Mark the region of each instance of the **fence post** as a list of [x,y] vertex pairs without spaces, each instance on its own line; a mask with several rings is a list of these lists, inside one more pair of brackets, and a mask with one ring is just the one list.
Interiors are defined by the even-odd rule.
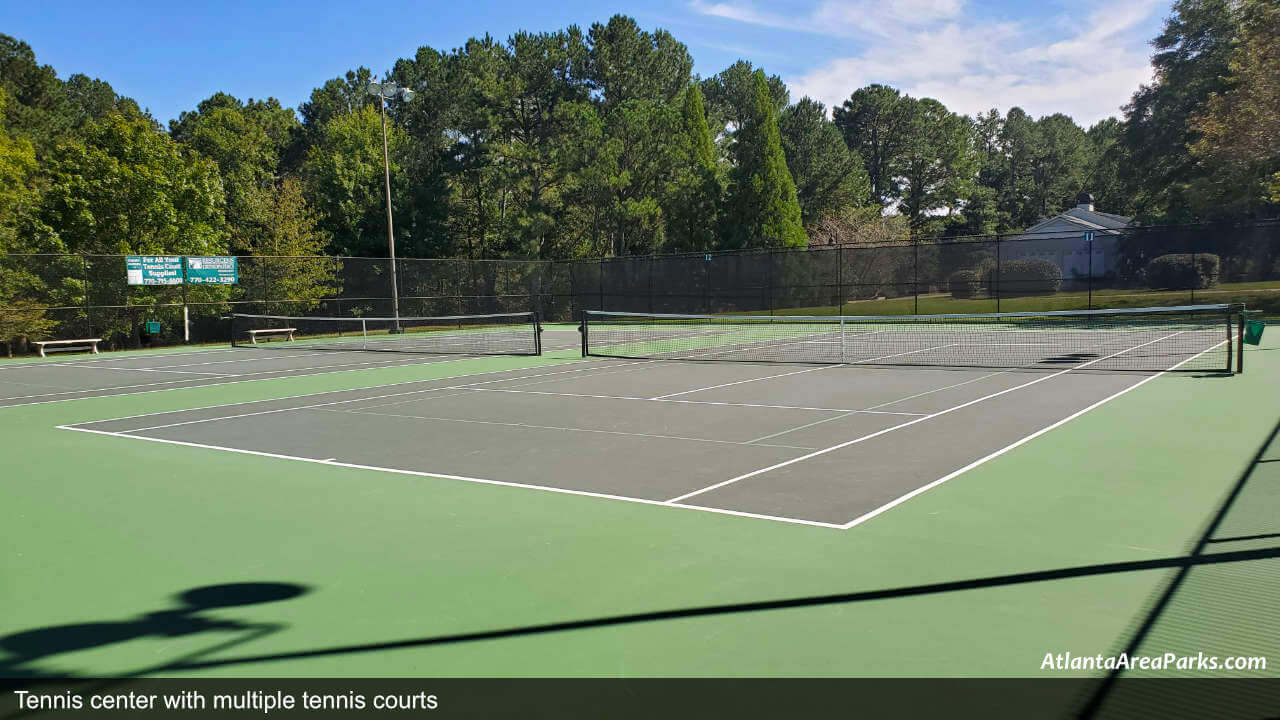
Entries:
[[918,275],[919,271],[919,238],[918,236],[913,239],[913,293],[914,297],[913,314],[918,315],[919,313],[918,303],[919,297],[919,279]]
[[90,284],[87,261],[87,255],[82,254],[82,281],[83,302],[85,313],[87,336],[93,337],[93,326],[91,314],[90,297]]
[[190,342],[189,314],[188,303],[187,278],[187,256],[181,256],[182,276],[181,294],[182,304],[183,340],[184,344]]
[[771,249],[766,252],[766,300],[768,307],[770,316],[774,315],[775,306],[773,289],[774,285],[774,264],[775,260],[773,251]]
[[651,254],[648,257],[647,269],[648,275],[648,313],[654,313],[654,275],[655,255]]
[[996,302],[996,312],[999,313],[1001,309],[1000,304],[1000,285],[1001,263],[1001,235],[996,235],[996,271],[992,279],[992,292],[994,293]]
[[1194,236],[1192,240],[1191,261],[1192,271],[1190,275],[1190,304],[1195,305],[1195,287],[1199,280],[1199,276],[1197,262],[1197,254]]
[[1088,279],[1087,283],[1088,289],[1088,302],[1087,309],[1092,309],[1092,297],[1093,271],[1092,267],[1093,261],[1093,232],[1086,232],[1086,249],[1088,253]]
[[845,300],[843,286],[843,245],[838,245],[836,249],[837,269],[837,295],[836,299],[837,307],[837,315],[843,316],[843,307]]

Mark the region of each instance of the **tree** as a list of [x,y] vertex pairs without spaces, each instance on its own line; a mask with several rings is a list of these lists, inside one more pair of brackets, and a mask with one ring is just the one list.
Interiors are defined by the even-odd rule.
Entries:
[[1086,167],[1089,161],[1089,142],[1084,130],[1077,126],[1071,118],[1061,113],[1056,113],[1039,119],[1036,124],[1040,151],[1035,160],[1034,178],[1040,217],[1048,217],[1075,204],[1075,199],[1084,187]]
[[[41,247],[33,241],[48,228],[38,228],[33,213],[39,199],[36,177],[37,162],[33,145],[27,139],[11,137],[3,128],[3,120],[8,99],[4,91],[0,89],[0,259],[13,252],[31,252],[56,249],[56,247]],[[0,342],[5,344],[7,355],[12,355],[14,338],[40,337],[53,325],[41,308],[40,297],[48,298],[48,288],[44,278],[19,263],[2,262],[0,266]]]
[[1126,107],[1125,142],[1128,151],[1125,178],[1140,217],[1149,220],[1183,222],[1195,220],[1191,183],[1208,170],[1198,164],[1188,148],[1199,139],[1191,121],[1193,117],[1205,111],[1210,96],[1227,92],[1233,39],[1239,34],[1239,22],[1233,10],[1236,0],[1176,0],[1160,34],[1153,42],[1157,51],[1152,59],[1155,77],[1153,84],[1141,86]]
[[1246,0],[1242,7],[1241,37],[1231,56],[1227,90],[1211,95],[1202,111],[1191,119],[1191,127],[1200,135],[1191,148],[1193,155],[1214,169],[1215,173],[1200,183],[1194,196],[1199,202],[1199,213],[1209,216],[1222,213],[1247,214],[1266,212],[1265,204],[1280,205],[1280,85],[1280,6],[1266,0]]
[[801,214],[793,178],[787,168],[776,117],[776,111],[770,96],[769,84],[762,70],[754,73],[755,97],[751,113],[742,119],[742,124],[734,135],[732,149],[733,167],[731,171],[724,231],[721,239],[730,247],[790,247],[806,245],[807,239],[801,220]]
[[833,110],[833,121],[842,133],[848,147],[862,158],[870,186],[871,200],[886,209],[894,206],[902,195],[897,166],[903,149],[904,137],[903,125],[907,120],[903,96],[898,90],[884,85],[873,84],[855,91],[841,106]]
[[688,84],[693,62],[685,45],[676,41],[666,30],[657,30],[651,34],[642,30],[632,18],[616,14],[605,24],[592,24],[587,39],[589,47],[586,81],[594,92],[598,93],[607,113],[622,103],[632,100],[645,100],[661,103],[672,103]]
[[182,113],[179,119],[171,123],[171,135],[217,164],[226,198],[226,214],[232,252],[243,253],[258,243],[257,234],[259,230],[256,213],[261,204],[259,197],[263,192],[274,189],[279,175],[282,158],[301,128],[292,111],[281,107],[277,100],[241,102],[232,96],[219,93],[200,103],[196,111]]
[[243,253],[258,256],[273,256],[269,261],[270,280],[267,300],[287,301],[291,312],[314,308],[318,299],[335,295],[341,290],[339,278],[340,261],[330,257],[318,257],[326,251],[329,238],[320,226],[319,217],[306,201],[302,183],[295,179],[283,179],[269,188],[255,187],[244,196],[244,222],[255,230],[240,248]]
[[914,229],[923,228],[928,218],[943,210],[949,214],[959,208],[977,168],[971,145],[971,127],[969,119],[949,111],[938,101],[927,98],[918,100],[905,96],[900,111],[904,119],[899,126],[902,131],[897,169],[902,181],[902,197],[898,208]]
[[5,127],[11,135],[25,138],[33,143],[38,155],[52,148],[55,140],[70,128],[71,122],[64,86],[51,66],[38,64],[33,50],[28,44],[8,35],[0,34],[0,87],[9,99],[4,118]]
[[663,249],[668,251],[711,250],[716,244],[716,231],[718,207],[723,189],[720,170],[713,138],[707,122],[703,95],[697,83],[688,85],[683,98],[678,139],[679,155],[675,162],[674,177],[666,193],[667,243]]
[[870,186],[860,158],[849,150],[839,129],[826,118],[826,110],[822,104],[805,97],[783,111],[778,124],[788,167],[795,181],[804,224],[807,228],[825,215],[847,207],[858,207],[866,204],[870,194]]
[[[709,124],[714,135],[723,138],[723,147],[726,153],[731,145],[731,135],[755,114],[755,70],[749,61],[739,60],[719,74],[702,81],[701,88],[708,108]],[[775,112],[789,105],[789,93],[781,78],[775,75],[767,77],[768,94]]]
[[335,78],[325,82],[323,86],[314,90],[308,100],[300,105],[298,109],[303,119],[304,131],[310,145],[318,142],[328,122],[338,116],[352,114],[364,107],[373,104],[374,100],[367,92],[368,85],[373,81],[373,72],[368,68],[361,66],[354,70],[350,70],[341,78]]
[[1085,174],[1084,189],[1093,195],[1098,206],[1108,212],[1123,214],[1133,213],[1132,199],[1123,181],[1124,169],[1129,162],[1127,146],[1123,143],[1124,131],[1123,123],[1115,118],[1107,118],[1094,124],[1086,133],[1090,146],[1088,153],[1091,160]]
[[224,194],[215,163],[177,145],[145,119],[113,113],[85,127],[84,143],[60,145],[52,157],[51,185],[42,202],[43,220],[57,232],[68,251],[75,253],[182,254],[209,254],[225,252],[227,236],[224,219]]
[[[355,111],[330,118],[318,143],[309,148],[303,168],[303,177],[309,204],[322,213],[321,228],[333,236],[331,249],[342,255],[383,257],[387,255],[387,231],[385,209],[383,154],[380,112],[370,104]],[[394,198],[403,191],[405,180],[400,161],[407,139],[404,131],[393,123],[387,123],[387,138]],[[403,204],[392,203],[397,213],[403,212]]]

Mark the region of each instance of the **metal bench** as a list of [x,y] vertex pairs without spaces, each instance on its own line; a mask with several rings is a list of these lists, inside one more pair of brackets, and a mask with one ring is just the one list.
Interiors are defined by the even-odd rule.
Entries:
[[37,346],[41,357],[47,357],[46,352],[46,346],[54,346],[49,348],[49,352],[56,352],[71,351],[79,349],[88,349],[94,354],[99,354],[98,345],[102,340],[99,338],[87,338],[88,339],[52,340],[32,341],[32,344]]
[[288,328],[251,329],[247,331],[249,335],[252,344],[257,344],[257,337],[261,334],[287,334],[287,341],[293,341],[296,328]]

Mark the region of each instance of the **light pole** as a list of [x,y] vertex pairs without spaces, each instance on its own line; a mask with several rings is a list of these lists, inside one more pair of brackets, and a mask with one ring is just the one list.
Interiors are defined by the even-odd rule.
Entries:
[[396,259],[389,174],[389,159],[386,126],[386,101],[397,97],[406,102],[412,98],[414,91],[398,86],[394,81],[388,80],[383,82],[371,82],[368,87],[369,94],[378,98],[381,118],[384,164],[384,180],[386,200],[387,225],[390,260],[390,269],[394,324],[392,332],[396,333],[400,332]]

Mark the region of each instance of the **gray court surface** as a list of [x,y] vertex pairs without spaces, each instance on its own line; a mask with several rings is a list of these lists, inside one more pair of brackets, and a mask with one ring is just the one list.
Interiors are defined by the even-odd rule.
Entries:
[[[459,361],[473,356],[459,354],[350,351],[309,349],[302,344],[272,339],[259,347],[215,348],[149,355],[140,353],[85,355],[53,359],[43,362],[0,364],[0,407],[50,402],[304,375],[397,366]],[[544,351],[577,348],[580,342],[577,331],[549,330],[543,333]]]
[[518,487],[493,491],[516,494],[537,489],[837,528],[850,527],[1098,403],[1150,379],[1153,373],[920,368],[652,360],[588,359],[579,362],[207,408],[98,421],[63,428],[126,439],[187,445],[192,453],[223,451],[266,455],[283,462],[309,462]]

